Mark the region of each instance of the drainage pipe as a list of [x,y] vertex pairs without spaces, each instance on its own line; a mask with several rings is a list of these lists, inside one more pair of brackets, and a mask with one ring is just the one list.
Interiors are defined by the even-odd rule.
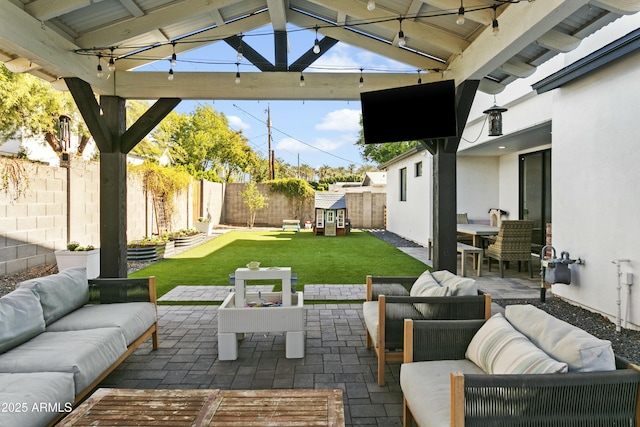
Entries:
[[618,278],[617,285],[617,297],[616,302],[617,306],[616,327],[616,332],[621,332],[621,297],[622,277],[621,264],[627,262],[631,261],[628,259],[618,259],[611,261],[616,265]]

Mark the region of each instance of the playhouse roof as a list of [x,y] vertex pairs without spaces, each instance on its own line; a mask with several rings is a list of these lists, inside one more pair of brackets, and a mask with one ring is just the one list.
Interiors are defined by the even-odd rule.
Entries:
[[344,194],[336,193],[316,192],[315,197],[315,207],[325,209],[346,209],[346,198]]

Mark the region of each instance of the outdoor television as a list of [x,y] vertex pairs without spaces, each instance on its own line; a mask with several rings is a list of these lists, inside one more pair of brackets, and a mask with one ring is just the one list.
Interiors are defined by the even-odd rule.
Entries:
[[455,85],[453,80],[435,82],[361,93],[362,118],[363,122],[364,142],[368,144],[429,139],[449,138],[457,136],[457,127],[455,97]]

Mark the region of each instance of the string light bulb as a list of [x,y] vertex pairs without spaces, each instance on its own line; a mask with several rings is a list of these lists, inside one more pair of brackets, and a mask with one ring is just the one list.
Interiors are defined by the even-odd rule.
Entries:
[[363,73],[363,69],[361,67],[360,69],[360,73],[359,84],[359,88],[362,88],[364,85]]
[[239,38],[240,39],[238,48],[237,53],[237,61],[239,62],[243,60],[243,56],[242,41],[242,35],[240,35]]
[[318,28],[316,25],[315,30],[316,36],[313,48],[313,52],[316,54],[319,54],[321,49],[320,49],[318,37]]
[[111,72],[115,71],[116,67],[115,68],[114,52],[114,48],[112,47],[110,48],[111,52],[110,58],[108,62],[108,70]]
[[96,74],[98,78],[102,78],[104,74],[103,71],[103,69],[100,62],[101,60],[101,55],[98,55],[98,64],[96,70]]
[[492,22],[492,32],[494,36],[498,34],[499,32],[499,26],[497,18],[497,6],[493,6],[494,14],[494,18]]
[[177,56],[175,51],[175,47],[176,43],[174,42],[172,42],[173,47],[173,51],[170,62],[171,67],[175,67],[177,62]]
[[421,73],[421,69],[418,69],[417,71],[418,75],[418,79],[417,83],[420,84],[422,84],[421,74],[419,73]]
[[406,45],[406,41],[403,30],[402,29],[402,18],[399,19],[400,29],[398,35],[398,44],[400,47],[404,47]]
[[456,22],[457,25],[462,25],[465,23],[465,19],[464,15],[465,11],[463,4],[463,1],[461,0],[461,3],[460,8],[459,8],[457,17]]
[[367,10],[371,11],[375,10],[376,7],[375,0],[368,0],[367,6]]
[[304,77],[302,73],[300,75],[300,84],[299,82],[300,87],[304,87],[306,85]]
[[170,68],[169,72],[168,73],[168,79],[169,81],[173,81],[174,77],[174,73],[173,68]]
[[239,63],[236,63],[237,69],[237,70],[235,78],[235,84],[240,84],[241,82],[239,68]]

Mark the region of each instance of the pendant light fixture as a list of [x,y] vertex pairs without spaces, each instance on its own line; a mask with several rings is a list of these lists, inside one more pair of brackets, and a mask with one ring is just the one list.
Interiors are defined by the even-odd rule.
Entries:
[[170,68],[169,72],[168,73],[168,79],[169,81],[173,81],[174,77],[174,73],[173,68]]
[[111,72],[115,71],[116,67],[115,68],[114,51],[115,48],[111,47],[111,53],[110,58],[108,62],[108,70]]
[[360,73],[359,84],[359,88],[362,88],[364,85],[363,72],[363,68],[360,68]]
[[239,62],[243,60],[243,56],[242,41],[242,35],[239,35],[239,43],[237,53],[237,61]]
[[488,136],[499,136],[503,135],[502,130],[502,113],[508,111],[508,109],[497,105],[495,102],[495,96],[494,98],[494,105],[488,109],[482,112],[485,114],[488,114],[489,126],[489,132]]
[[300,77],[300,84],[299,82],[300,87],[304,87],[305,85],[305,80],[303,75],[301,72]]
[[375,0],[368,0],[367,7],[368,10],[371,11],[375,10],[376,6]]
[[240,84],[241,82],[240,74],[239,69],[239,63],[236,63],[237,69],[237,71],[235,77],[235,84]]

